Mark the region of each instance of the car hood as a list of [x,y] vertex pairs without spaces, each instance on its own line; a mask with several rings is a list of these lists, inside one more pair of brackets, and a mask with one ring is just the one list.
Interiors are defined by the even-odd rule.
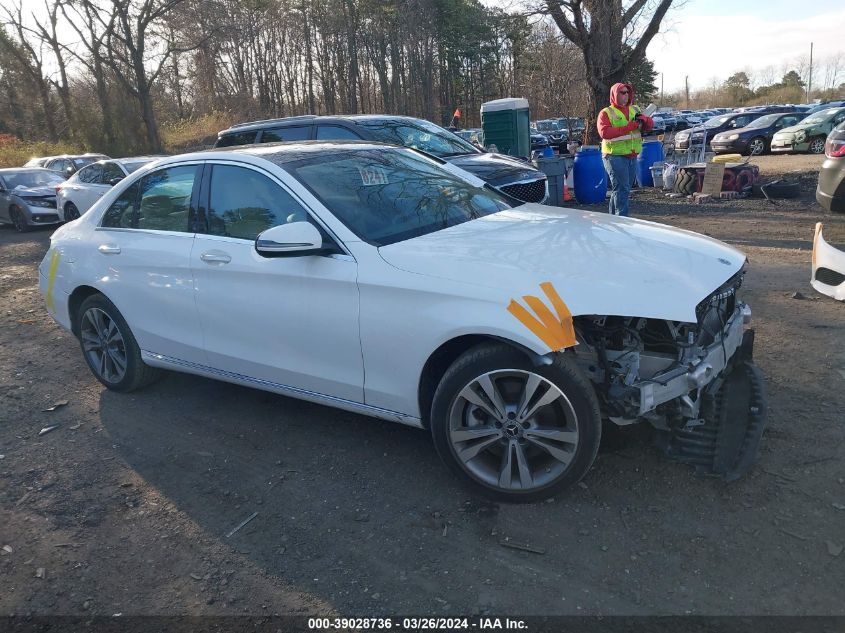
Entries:
[[540,283],[551,281],[574,315],[587,314],[637,316],[687,322],[696,322],[695,308],[697,304],[742,268],[746,259],[741,252],[717,240],[691,232],[656,223],[586,211],[527,204],[518,208],[501,212],[426,235],[380,248],[381,257],[395,268],[427,276],[494,289],[494,296],[505,304],[524,295],[538,295]]
[[22,198],[35,197],[55,196],[56,194],[55,188],[50,186],[43,186],[41,187],[22,187],[12,190],[12,193],[17,196]]
[[449,162],[463,169],[484,180],[493,186],[498,187],[510,183],[532,179],[544,179],[545,175],[527,163],[511,157],[492,153],[478,153],[444,158]]

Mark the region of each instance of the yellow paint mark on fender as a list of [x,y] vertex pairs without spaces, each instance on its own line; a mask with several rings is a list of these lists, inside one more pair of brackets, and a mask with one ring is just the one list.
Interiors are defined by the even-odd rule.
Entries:
[[54,250],[52,253],[48,273],[48,284],[46,296],[46,302],[47,306],[51,311],[55,311],[55,307],[53,297],[53,291],[60,258],[60,254],[58,250]]
[[556,317],[542,300],[534,296],[528,295],[522,297],[537,317],[533,315],[513,298],[506,309],[550,348],[554,351],[573,346],[577,343],[571,313],[550,282],[544,282],[540,286],[556,312]]

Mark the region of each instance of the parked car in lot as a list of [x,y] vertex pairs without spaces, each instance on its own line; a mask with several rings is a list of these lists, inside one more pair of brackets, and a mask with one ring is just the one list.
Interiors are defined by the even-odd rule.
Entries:
[[745,127],[716,134],[710,144],[712,149],[716,154],[737,153],[751,155],[759,155],[769,151],[771,141],[775,133],[782,129],[796,124],[804,117],[803,113],[777,113],[764,115],[754,120]]
[[653,123],[653,127],[651,131],[644,135],[657,135],[662,134],[666,132],[666,124],[665,120],[662,115],[656,114],[652,116]]
[[56,198],[55,187],[64,181],[63,177],[52,171],[41,168],[0,168],[0,223],[11,223],[20,232],[27,232],[33,227],[59,223],[59,218],[56,211]]
[[648,420],[663,432],[673,455],[729,477],[742,473],[754,459],[765,422],[766,403],[762,378],[752,361],[753,331],[745,329],[751,310],[736,297],[747,260],[741,252],[711,238],[649,222],[578,210],[516,203],[467,172],[407,148],[362,142],[315,142],[257,146],[172,156],[127,176],[79,219],[56,230],[38,273],[49,314],[80,340],[82,353],[94,376],[109,389],[126,393],[151,382],[160,368],[197,374],[428,429],[439,454],[458,476],[502,500],[525,501],[546,497],[583,477],[596,457],[603,418],[622,424]]
[[484,143],[484,139],[483,130],[480,128],[466,128],[468,129],[459,130],[454,133],[460,137],[460,138],[477,146],[483,149]]
[[807,114],[814,114],[818,112],[832,108],[839,107],[845,107],[845,101],[841,100],[839,101],[831,101],[823,103],[813,105],[808,111],[807,109]]
[[141,156],[129,158],[115,159],[98,162],[84,167],[56,188],[56,202],[58,214],[61,221],[70,221],[78,218],[112,187],[128,175],[146,164],[162,156]]
[[845,107],[837,107],[819,111],[804,118],[797,124],[784,129],[775,134],[771,143],[771,149],[772,153],[806,152],[813,154],[820,154],[824,152],[826,138],[833,128],[845,120]]
[[831,131],[825,142],[825,159],[820,170],[819,175],[816,196],[817,201],[825,210],[838,213],[845,213],[845,121]]
[[423,152],[455,165],[480,177],[502,192],[527,202],[542,202],[548,195],[546,176],[527,162],[514,158],[481,150],[452,133],[425,120],[409,117],[381,115],[323,116],[302,116],[240,124],[220,132],[215,147],[220,148],[246,144],[301,140],[367,140],[403,146]]
[[560,127],[558,120],[551,119],[547,120],[541,120],[536,123],[537,130],[547,138],[550,145],[557,147],[559,151],[566,153],[566,144],[569,139],[569,130]]
[[736,130],[746,126],[761,116],[761,113],[744,112],[746,113],[724,115],[711,118],[702,125],[679,132],[675,135],[675,149],[685,150],[707,144],[716,135],[723,132]]
[[98,161],[110,158],[104,154],[92,153],[87,153],[78,155],[63,155],[30,159],[25,166],[39,166],[56,172],[62,174],[65,178],[69,177],[85,166]]
[[536,128],[531,128],[530,139],[530,143],[532,152],[537,151],[541,151],[547,147],[551,147],[549,140],[545,135],[540,133]]

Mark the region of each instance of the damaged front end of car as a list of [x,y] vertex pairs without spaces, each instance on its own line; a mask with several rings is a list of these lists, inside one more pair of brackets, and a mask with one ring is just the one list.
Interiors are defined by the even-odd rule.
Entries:
[[739,478],[755,461],[767,417],[767,398],[763,375],[753,362],[754,330],[745,327],[751,320],[751,309],[736,297],[745,273],[741,270],[696,306],[697,323],[689,323],[628,316],[579,316],[573,320],[579,344],[574,348],[579,364],[594,384],[602,409],[603,416],[619,426],[647,420],[657,431],[657,443],[670,457],[693,465],[701,472],[720,476],[729,481]]

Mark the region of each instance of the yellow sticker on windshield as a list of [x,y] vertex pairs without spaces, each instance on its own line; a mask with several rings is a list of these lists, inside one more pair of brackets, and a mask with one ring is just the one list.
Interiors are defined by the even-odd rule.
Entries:
[[571,313],[566,305],[550,282],[539,284],[554,309],[554,314],[539,297],[528,295],[522,297],[525,303],[533,310],[534,314],[512,298],[507,309],[524,325],[553,351],[557,351],[577,344],[575,332]]
[[55,307],[53,299],[53,293],[54,285],[59,263],[60,253],[58,250],[54,250],[51,255],[48,276],[48,284],[46,296],[46,302],[47,306],[51,311],[55,312]]
[[388,180],[387,175],[384,169],[378,166],[369,166],[365,167],[357,167],[362,180],[362,184],[365,186],[388,185]]

